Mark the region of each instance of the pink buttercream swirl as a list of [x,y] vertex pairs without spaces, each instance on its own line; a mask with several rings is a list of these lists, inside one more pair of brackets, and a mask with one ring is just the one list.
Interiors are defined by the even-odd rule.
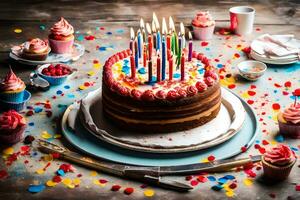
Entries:
[[286,108],[283,113],[283,118],[288,122],[290,122],[294,124],[300,124],[300,103],[295,104],[297,105],[293,104],[289,106],[291,107]]
[[286,145],[282,144],[280,144],[267,150],[264,156],[265,161],[266,161],[272,164],[281,166],[286,165],[293,162],[295,159],[295,155],[293,151]]
[[62,16],[60,20],[61,21],[59,21],[53,25],[51,29],[51,33],[54,35],[57,35],[68,36],[74,33],[74,29],[73,26],[68,23]]
[[209,12],[210,11],[200,11],[202,12],[198,12],[195,17],[192,21],[192,25],[193,25],[197,27],[207,27],[212,26],[216,23],[215,22],[212,18]]
[[11,111],[5,112],[0,116],[0,130],[2,130],[6,132],[12,131],[18,128],[18,127],[26,125],[26,121],[25,118],[18,113],[14,110],[9,110]]
[[4,79],[0,86],[1,91],[13,91],[21,89],[25,87],[25,84],[20,78],[19,79],[11,69]]
[[27,52],[38,53],[45,52],[48,48],[48,41],[46,40],[42,40],[38,38],[34,38],[36,39],[33,39],[29,41],[25,42],[24,46],[24,50]]

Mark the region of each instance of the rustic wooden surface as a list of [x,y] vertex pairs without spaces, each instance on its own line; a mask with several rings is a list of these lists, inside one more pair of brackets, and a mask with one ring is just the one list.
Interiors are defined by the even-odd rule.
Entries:
[[[220,27],[227,27],[229,23],[228,9],[233,6],[240,5],[252,5],[256,10],[255,26],[262,28],[264,32],[275,34],[293,33],[296,37],[300,38],[300,7],[298,1],[282,1],[268,0],[243,2],[239,1],[218,1],[214,2],[208,1],[155,1],[117,1],[113,2],[107,1],[60,1],[54,0],[47,2],[42,0],[32,1],[11,1],[0,1],[0,77],[5,76],[9,63],[21,78],[28,82],[28,75],[34,68],[15,63],[8,59],[8,54],[11,46],[18,44],[31,37],[47,37],[48,32],[42,30],[38,27],[42,24],[48,27],[61,16],[67,18],[82,33],[88,32],[98,26],[109,28],[137,26],[140,16],[149,21],[152,16],[152,11],[156,12],[158,16],[174,16],[174,21],[178,22],[183,21],[187,26],[197,10],[210,10]],[[39,179],[34,172],[30,173],[30,169],[16,168],[12,170],[8,179],[0,180],[0,199],[98,199],[124,199],[145,198],[139,183],[114,177],[103,175],[111,183],[121,184],[123,188],[127,186],[134,187],[136,191],[129,197],[120,192],[111,192],[108,185],[105,189],[91,183],[93,178],[88,176],[83,177],[83,182],[79,188],[71,190],[63,186],[57,186],[53,188],[48,188],[41,193],[32,195],[27,190],[29,184]],[[294,183],[300,183],[299,167],[292,172],[292,178],[285,182],[271,185],[260,181],[258,177],[252,187],[247,187],[240,183],[235,199],[271,199],[270,194],[276,193],[278,199],[285,199],[289,197],[293,199],[300,199],[300,194],[294,191]],[[211,190],[209,185],[204,186],[200,185],[194,191],[184,194],[164,190],[154,187],[156,194],[151,198],[162,199],[226,199],[224,192],[216,192]],[[86,48],[90,51],[78,62],[73,65],[81,66],[91,62],[96,56],[92,45],[87,44]],[[118,48],[100,56],[103,61]],[[52,177],[54,172],[58,165],[52,165],[49,170],[53,173],[47,176]],[[87,175],[90,171],[78,167],[81,173]],[[14,28],[21,28],[23,32],[19,34],[14,33]],[[34,97],[35,101],[44,94],[39,93]],[[243,177],[240,173],[235,173],[235,177]],[[257,33],[246,39],[250,40],[257,35]],[[292,144],[297,145],[297,141],[288,141]],[[0,168],[4,167],[4,163],[0,161]],[[19,177],[22,173],[27,175]]]

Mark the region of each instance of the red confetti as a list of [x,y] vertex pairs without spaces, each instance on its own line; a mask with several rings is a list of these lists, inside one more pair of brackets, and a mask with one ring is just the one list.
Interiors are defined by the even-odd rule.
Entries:
[[241,146],[241,151],[244,152],[248,151],[247,150],[247,147],[243,146],[242,148]]
[[229,89],[233,89],[237,86],[235,84],[231,84],[229,85],[228,86]]
[[100,62],[97,60],[93,60],[93,64],[96,64]]
[[199,182],[197,180],[193,180],[190,182],[191,186],[195,186],[198,185]]
[[208,45],[210,43],[206,42],[202,41],[204,42],[201,42],[201,46],[203,46],[203,47]]
[[281,107],[278,103],[274,103],[272,106],[273,110],[280,110],[280,106]]
[[0,170],[0,180],[8,177],[8,174],[6,170]]
[[256,28],[256,31],[261,31],[261,28]]
[[56,183],[60,183],[62,180],[63,179],[59,176],[57,175],[53,177],[52,180],[52,181]]
[[132,188],[126,188],[124,191],[125,194],[129,195],[134,192],[134,189]]
[[31,116],[35,113],[31,110],[29,110],[26,114],[26,116]]
[[236,54],[235,52],[234,57],[239,58],[240,56],[237,52]]
[[295,190],[298,191],[300,191],[300,184],[299,184],[295,186]]
[[287,95],[289,95],[289,92],[283,91],[282,90],[282,94],[286,96]]
[[201,175],[197,177],[197,180],[202,183],[204,183],[208,181],[207,177]]
[[58,153],[52,153],[52,157],[55,159],[59,158],[60,156],[60,154]]
[[248,91],[248,94],[251,96],[253,96],[257,93],[254,91]]
[[84,85],[84,86],[89,87],[90,85],[90,83],[89,82],[85,82]]
[[262,142],[263,145],[268,145],[270,143],[268,141],[264,140]]
[[284,83],[284,86],[287,87],[291,87],[291,83],[292,82],[288,81]]
[[208,161],[212,162],[213,160],[214,162],[215,158],[213,155],[211,155],[207,158],[208,160]]
[[251,49],[250,45],[249,47],[246,47],[242,49],[243,52],[248,55],[249,53],[250,55]]
[[250,106],[251,105],[255,102],[252,100],[247,100],[247,102]]
[[230,189],[233,189],[237,188],[237,184],[235,183],[231,183],[229,186]]
[[108,182],[108,181],[104,179],[100,179],[99,182],[102,184],[104,184]]
[[300,88],[296,89],[295,90],[293,93],[294,96],[300,96]]
[[277,83],[275,83],[274,86],[278,88],[282,87],[283,86]]
[[119,191],[121,187],[120,185],[114,185],[111,187],[111,191]]
[[264,154],[266,152],[265,148],[261,147],[258,149],[261,154]]
[[256,89],[256,86],[255,85],[251,85],[250,88],[252,89]]
[[65,173],[68,172],[74,172],[74,169],[72,165],[70,164],[63,164],[58,168],[64,171]]
[[186,176],[185,179],[187,181],[191,180],[193,178],[190,174],[189,176]]
[[90,35],[89,36],[85,36],[85,39],[88,40],[94,40],[96,38],[94,36]]

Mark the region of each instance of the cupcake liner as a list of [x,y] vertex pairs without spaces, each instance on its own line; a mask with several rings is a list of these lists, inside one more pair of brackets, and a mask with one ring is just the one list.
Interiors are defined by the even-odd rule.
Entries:
[[300,139],[300,125],[295,124],[283,123],[285,122],[278,121],[280,133],[281,134],[288,137],[298,139]]
[[60,85],[66,81],[68,76],[64,76],[58,77],[47,76],[41,73],[39,73],[40,76],[48,81],[50,85]]
[[20,127],[13,132],[9,134],[0,134],[0,139],[1,143],[10,144],[14,144],[18,142],[23,138],[23,134],[26,128],[26,125],[24,125]]
[[0,106],[1,110],[5,111],[13,109],[17,111],[18,112],[24,109],[26,105],[26,102],[31,98],[31,94],[26,89],[24,92],[24,96],[22,101],[20,102],[7,101],[0,99]]
[[24,97],[24,93],[25,87],[22,91],[14,92],[1,92],[0,97],[1,100],[12,102],[22,102]]
[[194,37],[199,40],[210,40],[212,38],[214,31],[215,25],[214,25],[207,27],[197,27],[193,25]]
[[66,41],[64,41],[54,40],[49,38],[49,44],[51,48],[51,51],[54,53],[60,54],[71,53],[72,51],[73,44],[74,42],[74,38],[70,40]]
[[48,55],[51,50],[52,49],[48,48],[47,52],[34,54],[35,53],[31,53],[23,52],[21,56],[26,59],[31,60],[39,61],[43,61],[47,59]]
[[264,156],[262,159],[262,163],[264,172],[264,176],[269,179],[271,180],[278,181],[282,181],[286,179],[289,175],[294,164],[295,164],[296,160],[296,159],[291,163],[285,166],[276,166],[265,161]]

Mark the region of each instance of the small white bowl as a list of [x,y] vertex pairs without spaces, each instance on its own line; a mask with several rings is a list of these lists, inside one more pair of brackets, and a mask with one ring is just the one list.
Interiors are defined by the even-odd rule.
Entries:
[[243,77],[248,80],[254,81],[258,79],[263,75],[267,68],[266,64],[263,63],[258,61],[251,60],[247,60],[247,61],[240,62],[237,66],[239,71],[239,74]]

